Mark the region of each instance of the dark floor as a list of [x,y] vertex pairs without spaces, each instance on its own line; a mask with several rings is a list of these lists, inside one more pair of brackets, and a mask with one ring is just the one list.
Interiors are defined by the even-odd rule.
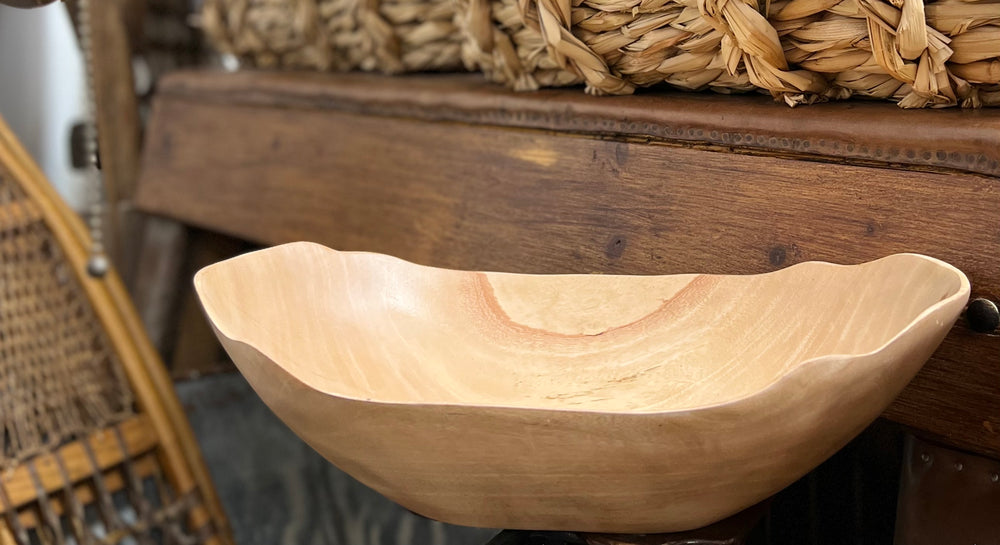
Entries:
[[[179,383],[177,387],[234,530],[238,545],[483,545],[496,531],[447,525],[414,515],[354,480],[324,460],[279,421],[238,373],[226,373]],[[750,545],[878,545],[892,543],[902,444],[900,429],[888,422],[878,421],[830,460],[774,497],[766,514],[749,540]]]
[[487,541],[496,531],[451,526],[414,515],[356,481],[326,461],[300,440],[271,413],[238,373],[226,373],[179,383],[177,387],[232,525],[238,545],[481,545]]

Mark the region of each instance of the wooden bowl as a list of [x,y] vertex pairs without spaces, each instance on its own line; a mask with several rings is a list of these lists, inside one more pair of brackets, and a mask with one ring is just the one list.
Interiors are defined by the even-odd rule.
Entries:
[[915,374],[948,332],[968,300],[969,284],[962,271],[921,254],[900,254],[852,267],[811,261],[768,274],[748,276],[674,275],[670,276],[530,275],[445,270],[421,266],[384,255],[336,251],[311,243],[295,243],[256,252],[207,267],[196,275],[196,289],[221,342],[260,397],[293,430],[329,460],[369,486],[417,513],[449,523],[484,527],[626,533],[683,531],[718,521],[777,492],[829,457],[877,417]]

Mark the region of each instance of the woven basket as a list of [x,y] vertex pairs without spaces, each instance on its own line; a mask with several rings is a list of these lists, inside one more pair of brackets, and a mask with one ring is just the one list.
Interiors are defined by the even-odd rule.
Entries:
[[895,100],[904,108],[1000,105],[1000,1],[947,0],[928,2],[901,0],[774,0],[759,5],[753,0],[406,0],[365,0],[348,5],[351,0],[214,0],[207,2],[206,26],[222,50],[253,58],[255,65],[376,70],[391,72],[457,68],[461,63],[517,90],[584,83],[592,94],[630,94],[637,88],[663,83],[689,90],[711,89],[723,93],[762,90],[792,105],[859,96]]
[[541,87],[555,87],[583,83],[583,78],[549,55],[546,43],[538,29],[525,25],[517,0],[459,0],[460,4],[459,23],[463,35],[462,59],[467,69],[481,71],[493,81],[506,84],[518,91],[536,90]]
[[461,35],[454,23],[456,12],[454,0],[206,0],[202,12],[203,27],[216,47],[222,52],[232,54],[255,67],[331,70],[361,70],[391,73],[438,70],[461,70]]

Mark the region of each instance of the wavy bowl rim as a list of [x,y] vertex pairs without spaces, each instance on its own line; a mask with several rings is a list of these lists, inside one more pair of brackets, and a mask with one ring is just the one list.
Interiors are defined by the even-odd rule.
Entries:
[[[772,390],[779,389],[784,383],[793,381],[796,376],[827,361],[842,359],[856,360],[873,357],[885,351],[934,314],[961,298],[968,300],[971,290],[969,279],[960,269],[940,259],[913,252],[900,252],[856,264],[841,264],[818,260],[801,262],[778,270],[761,273],[741,275],[725,274],[685,273],[662,275],[623,275],[601,274],[602,277],[669,277],[692,276],[729,277],[756,277],[789,274],[792,270],[810,267],[855,268],[892,259],[915,258],[926,261],[955,274],[959,281],[959,288],[947,297],[927,307],[885,342],[874,349],[863,353],[838,353],[824,354],[798,362],[787,371],[759,389],[742,396],[708,404],[661,410],[609,410],[532,406],[517,406],[501,404],[421,401],[393,401],[363,398],[318,388],[299,373],[293,372],[260,347],[241,336],[232,334],[218,322],[217,314],[210,309],[202,295],[205,277],[212,270],[238,260],[252,259],[255,255],[280,250],[285,251],[294,246],[312,246],[334,254],[363,257],[375,257],[404,263],[406,266],[440,271],[542,277],[570,277],[595,276],[587,273],[541,274],[461,270],[423,265],[390,255],[376,252],[336,250],[314,242],[301,241],[282,244],[247,253],[203,267],[195,275],[193,281],[198,299],[214,331],[228,340],[245,346],[258,353],[288,376],[312,391],[341,400],[368,405],[463,409],[567,413],[643,417],[687,414],[732,406],[763,395]],[[953,324],[960,312],[948,320]]]

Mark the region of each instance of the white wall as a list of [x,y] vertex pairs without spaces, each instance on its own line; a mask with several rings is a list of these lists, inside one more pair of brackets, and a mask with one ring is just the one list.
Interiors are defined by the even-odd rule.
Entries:
[[60,2],[29,10],[0,6],[0,113],[58,190],[74,208],[81,209],[85,202],[85,179],[81,172],[73,169],[70,160],[69,134],[72,126],[83,119],[86,111],[83,92],[82,60],[65,6]]

